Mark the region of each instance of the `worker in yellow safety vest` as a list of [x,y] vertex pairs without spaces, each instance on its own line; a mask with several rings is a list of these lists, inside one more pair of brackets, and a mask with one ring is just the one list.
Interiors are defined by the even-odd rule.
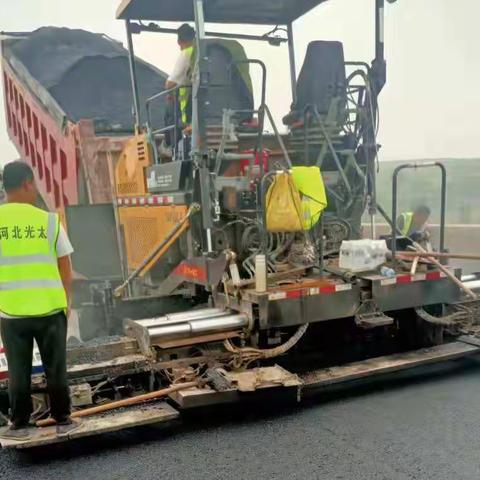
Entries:
[[191,125],[192,113],[192,67],[194,59],[195,45],[195,31],[189,24],[184,24],[179,27],[177,33],[178,37],[177,42],[181,50],[173,70],[166,82],[165,89],[172,89],[179,86],[178,93],[179,106],[183,129],[187,128]]
[[422,205],[417,207],[414,211],[402,213],[397,219],[397,225],[399,230],[403,236],[408,237],[416,236],[425,232],[426,226],[428,221],[431,214],[430,208],[424,205]]
[[30,418],[32,412],[31,387],[32,354],[35,340],[39,350],[47,381],[51,415],[57,423],[58,436],[66,435],[79,425],[70,419],[70,401],[66,367],[67,314],[72,280],[72,270],[70,258],[73,249],[65,231],[61,225],[58,214],[45,211],[35,207],[38,194],[32,169],[23,161],[15,161],[6,165],[3,172],[3,184],[8,202],[0,206],[0,331],[8,363],[11,424],[0,436],[12,439],[25,440],[31,436]]

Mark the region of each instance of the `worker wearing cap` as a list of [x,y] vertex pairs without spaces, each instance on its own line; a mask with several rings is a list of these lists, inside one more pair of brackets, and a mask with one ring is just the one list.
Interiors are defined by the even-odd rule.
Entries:
[[189,24],[184,24],[179,27],[177,35],[178,35],[177,42],[181,51],[178,57],[172,73],[171,73],[166,82],[166,89],[172,89],[176,87],[180,87],[178,91],[180,113],[183,128],[190,126],[192,115],[192,67],[194,59],[195,45],[195,31]]
[[70,402],[66,368],[66,357],[67,313],[69,303],[72,275],[70,257],[73,249],[64,229],[60,223],[58,214],[48,212],[35,207],[38,195],[32,169],[23,161],[15,161],[5,166],[3,174],[3,182],[7,197],[7,203],[0,206],[0,330],[7,357],[9,376],[9,394],[11,414],[11,426],[0,436],[19,440],[28,439],[31,431],[28,427],[32,411],[31,384],[32,354],[35,340],[38,346],[47,381],[51,416],[57,421],[57,435],[65,435],[78,426],[70,419]]
[[430,208],[424,205],[420,205],[412,212],[405,212],[400,215],[397,220],[397,225],[399,230],[403,236],[409,237],[413,234],[416,234],[424,232],[429,218],[431,214]]
[[430,242],[430,235],[426,227],[431,214],[430,208],[424,205],[420,205],[413,212],[403,212],[397,219],[397,227],[404,237],[408,237],[416,242],[425,246],[429,250],[431,249]]

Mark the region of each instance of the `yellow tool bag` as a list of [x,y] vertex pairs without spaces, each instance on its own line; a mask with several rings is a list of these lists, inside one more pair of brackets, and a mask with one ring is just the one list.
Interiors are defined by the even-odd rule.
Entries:
[[275,176],[273,181],[268,190],[266,197],[266,216],[267,230],[271,232],[295,232],[303,230],[302,223],[302,210],[300,193],[296,187],[292,176],[288,173],[280,173]]
[[304,230],[309,230],[317,224],[323,211],[327,206],[327,198],[325,188],[319,167],[315,166],[297,166],[292,168],[292,175],[294,183],[301,195],[301,199],[302,221]]
[[323,211],[327,206],[327,198],[325,188],[319,167],[315,166],[308,167],[302,166],[292,167],[291,174],[283,173],[277,174],[267,193],[266,201],[267,217],[267,230],[273,232],[296,232],[313,228],[318,222]]

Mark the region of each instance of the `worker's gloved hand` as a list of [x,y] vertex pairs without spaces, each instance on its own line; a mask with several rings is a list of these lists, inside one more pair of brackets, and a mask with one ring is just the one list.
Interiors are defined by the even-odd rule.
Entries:
[[425,231],[416,231],[418,232],[413,232],[409,235],[412,240],[418,243],[429,241],[430,237],[430,236],[429,232]]

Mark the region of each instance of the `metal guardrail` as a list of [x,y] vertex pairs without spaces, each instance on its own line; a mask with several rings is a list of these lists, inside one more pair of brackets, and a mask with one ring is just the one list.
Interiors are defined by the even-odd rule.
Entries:
[[445,249],[445,228],[446,206],[446,168],[441,162],[426,162],[424,163],[414,163],[399,165],[394,171],[393,175],[392,198],[392,247],[391,245],[392,254],[395,258],[396,248],[396,243],[398,228],[397,222],[398,206],[398,176],[402,170],[411,169],[416,170],[420,168],[439,168],[441,171],[441,203],[440,226],[440,237],[439,248],[442,253]]

